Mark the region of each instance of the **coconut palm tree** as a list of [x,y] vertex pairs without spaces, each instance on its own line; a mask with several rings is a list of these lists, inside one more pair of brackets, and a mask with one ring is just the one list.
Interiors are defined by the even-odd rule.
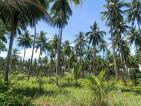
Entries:
[[23,63],[24,65],[24,61],[27,47],[28,48],[31,48],[32,39],[31,38],[29,31],[26,30],[25,33],[21,34],[21,36],[17,38],[18,45],[19,47],[23,47],[24,49]]
[[107,42],[104,40],[102,40],[99,46],[99,50],[102,51],[103,51],[103,61],[104,59],[104,54],[107,49]]
[[[115,28],[116,26],[116,24],[117,22],[122,20],[122,15],[125,14],[124,10],[121,8],[125,7],[125,1],[123,0],[108,0],[110,1],[106,0],[108,3],[109,1],[109,8],[111,12],[111,16],[112,20],[111,19],[112,23],[112,24]],[[108,4],[105,4],[103,7],[106,9],[108,10],[106,10],[102,12],[101,11],[102,16],[101,18],[103,20],[101,21],[106,20],[106,25],[109,26],[110,26],[110,24],[109,20],[110,20],[108,8]]]
[[141,35],[141,30],[140,26],[141,20],[140,21],[141,17],[141,4],[140,0],[132,0],[132,2],[126,3],[126,6],[129,8],[126,10],[125,11],[127,15],[127,18],[128,22],[132,22],[132,26],[133,26],[135,21],[136,19],[140,32]]
[[128,39],[130,43],[130,45],[134,43],[135,44],[136,52],[138,52],[138,49],[141,44],[141,37],[139,31],[138,32],[135,26],[133,27],[131,27],[131,28],[127,34],[129,36]]
[[[123,57],[122,49],[121,46],[122,48],[121,44],[122,45],[120,41],[122,32],[125,33],[125,30],[127,30],[125,26],[126,26],[123,21],[123,16],[122,16],[124,13],[125,12],[121,9],[126,6],[125,5],[124,0],[120,1],[121,0],[111,0],[110,5],[111,12],[112,16],[111,14],[112,18],[113,25],[114,31],[115,29],[118,36],[118,39],[120,52],[119,52],[121,55],[122,64],[122,68],[124,72],[125,73],[124,61],[122,60],[124,60]],[[126,86],[126,79],[125,81],[126,77],[125,79],[125,74],[124,75],[124,83]],[[105,16],[103,13],[103,18],[104,20],[104,16]],[[106,10],[105,13],[108,13]],[[123,28],[124,25],[125,28]],[[107,15],[108,17],[108,14]]]
[[84,49],[87,44],[87,40],[86,40],[83,32],[79,32],[79,34],[74,36],[76,36],[76,39],[74,40],[76,52],[79,54],[80,58],[79,63],[80,61],[80,65],[82,65],[82,57],[84,54]]
[[93,63],[93,71],[94,75],[96,71],[95,69],[95,65],[96,51],[96,45],[97,47],[100,43],[101,41],[102,43],[103,37],[106,33],[107,32],[101,31],[100,31],[97,23],[95,21],[93,25],[94,26],[90,26],[91,30],[92,31],[87,32],[86,35],[90,45],[91,44],[92,44],[94,48],[93,55],[94,56]]
[[54,34],[53,38],[50,40],[49,44],[51,44],[51,45],[55,51],[55,56],[56,58],[57,49],[59,38],[58,39],[58,34]]
[[64,41],[63,46],[63,52],[65,59],[64,57],[65,62],[64,60],[65,68],[65,72],[67,69],[67,65],[68,65],[67,61],[69,56],[71,53],[72,48],[70,43],[69,40],[65,40],[67,41]]
[[[79,56],[80,56],[79,62],[81,67],[82,65],[82,58],[84,55],[84,50],[87,45],[87,40],[86,40],[83,32],[79,32],[79,33],[80,34],[76,35],[76,39],[74,40],[76,52],[78,55]],[[84,76],[84,71],[83,69],[82,76],[83,78]]]
[[[5,79],[4,77],[5,82],[8,82],[8,78],[9,66],[11,54],[14,38],[14,37],[16,34],[16,29],[19,24],[22,24],[22,28],[23,26],[24,30],[29,22],[32,26],[35,25],[36,21],[37,23],[41,18],[46,20],[47,21],[49,20],[49,16],[46,10],[48,5],[47,4],[46,0],[42,0],[37,2],[36,0],[35,1],[27,0],[22,1],[24,0],[19,1],[15,0],[11,0],[7,1],[4,0],[0,1],[0,13],[1,11],[0,17],[4,23],[8,23],[10,22],[11,29],[9,30],[11,30],[10,39],[9,48],[7,56],[7,61],[5,75]],[[45,17],[46,14],[46,19]]]
[[42,31],[41,30],[39,37],[37,37],[36,42],[36,47],[35,45],[36,51],[36,53],[39,48],[39,64],[40,62],[40,56],[41,56],[44,51],[45,53],[45,51],[47,48],[47,42],[48,38],[46,37],[47,33],[46,33]]
[[122,34],[125,35],[126,31],[127,32],[129,28],[129,25],[128,27],[124,21],[120,21],[122,22],[117,22],[117,23],[116,27],[114,31],[114,35],[117,35],[117,39],[119,47],[119,51],[122,62],[123,75],[124,77],[123,76],[124,80],[124,85],[128,85],[126,83],[126,72],[125,69],[126,71],[125,67],[125,63],[123,53],[122,49],[123,51],[122,45],[123,45],[121,41],[123,39]]
[[15,67],[18,62],[18,61],[21,57],[18,55],[20,54],[18,50],[19,49],[14,49],[12,50],[11,59],[11,68],[14,68],[15,70]]
[[[48,40],[46,36],[47,33],[46,33],[42,31],[40,31],[40,35],[37,37],[36,42],[35,49],[36,47],[36,53],[39,49],[39,60],[38,64],[40,64],[41,60],[40,62],[41,58],[40,56],[44,53],[42,52],[45,52],[47,48],[48,43],[47,45],[47,40]],[[39,66],[38,73],[40,68]]]
[[[114,2],[118,1],[120,0],[116,0],[112,2],[113,1],[107,0],[106,0],[107,4],[108,5],[103,6],[108,9],[104,12],[102,12],[103,16],[102,15],[102,20],[106,19],[107,20],[106,24],[110,26],[111,37],[112,45],[113,55],[114,69],[116,74],[116,78],[118,82],[119,81],[119,77],[117,67],[116,57],[115,50],[115,45],[113,32],[113,28],[115,24],[114,22],[115,20],[114,16],[115,16],[114,14],[116,14],[118,13],[117,12],[113,12],[114,8],[110,8],[113,7],[115,7]],[[122,6],[124,4],[120,3],[119,7],[122,7],[120,6],[124,7]],[[118,12],[119,13],[123,12],[120,10],[120,12]],[[120,18],[116,18],[119,20],[120,20]],[[121,16],[120,13],[119,16]],[[121,2],[123,2],[122,0]],[[116,15],[117,16],[119,15]]]
[[93,54],[93,48],[91,46],[87,46],[87,48],[85,52],[85,60],[86,60],[88,64],[88,68],[89,72],[92,72],[93,71],[92,68]]
[[107,96],[109,92],[113,90],[115,85],[113,84],[115,83],[107,83],[107,85],[104,81],[104,76],[105,72],[103,71],[101,71],[99,77],[96,77],[90,74],[87,74],[86,79],[82,79],[80,83],[81,84],[84,86],[85,86],[91,89],[92,91],[96,96],[95,97],[95,101],[94,105],[99,106],[103,106],[104,104],[104,100]]
[[76,64],[77,60],[77,55],[75,53],[74,47],[72,47],[72,49],[70,53],[70,55],[68,59],[69,67],[71,70],[73,67],[75,62]]
[[67,23],[67,21],[72,14],[72,11],[70,5],[72,3],[76,4],[74,5],[79,5],[81,2],[81,0],[49,0],[49,2],[53,2],[53,4],[51,8],[51,14],[53,14],[53,20],[55,21],[55,25],[59,28],[59,39],[57,53],[57,57],[56,72],[57,76],[60,72],[60,59],[61,53],[60,55],[61,51],[61,47],[62,35],[63,29]]

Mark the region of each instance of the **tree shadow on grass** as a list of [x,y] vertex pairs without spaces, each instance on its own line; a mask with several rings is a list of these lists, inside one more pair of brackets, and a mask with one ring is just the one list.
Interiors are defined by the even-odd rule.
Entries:
[[78,83],[64,83],[63,82],[62,87],[71,87],[82,88],[82,86]]
[[127,89],[122,89],[122,92],[132,92],[136,95],[141,95],[141,88],[129,88]]
[[57,95],[57,91],[48,91],[44,89],[40,88],[42,89],[36,88],[32,88],[26,87],[28,88],[15,88],[14,91],[15,93],[24,95],[24,96],[33,98],[38,97],[42,95],[46,95],[50,96]]

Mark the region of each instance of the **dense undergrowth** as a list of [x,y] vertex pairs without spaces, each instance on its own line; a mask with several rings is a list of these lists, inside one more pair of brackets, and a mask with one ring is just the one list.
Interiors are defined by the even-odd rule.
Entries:
[[[10,79],[10,83],[7,85],[4,84],[2,80],[0,80],[0,106],[31,106],[35,105],[44,106],[92,106],[99,105],[96,98],[98,94],[95,94],[94,90],[87,86],[83,86],[82,82],[87,80],[79,79],[77,82],[69,77],[65,77],[60,79],[59,81],[59,85],[57,86],[55,81],[55,77],[48,77],[50,78],[44,77],[35,78],[37,77],[31,77],[30,81],[28,82],[27,83],[26,76],[20,74],[16,76],[12,76]],[[138,86],[136,87],[129,83],[130,86],[127,87],[123,86],[122,82],[118,83],[115,83],[115,87],[109,92],[108,93],[103,100],[100,105],[105,106],[140,106],[141,104],[141,87]],[[103,88],[99,90],[104,90],[101,92],[104,93],[108,91],[102,89],[106,88],[104,86]],[[115,81],[111,81],[107,84],[111,84]],[[107,83],[103,81],[103,84]],[[121,92],[118,91],[120,88]]]

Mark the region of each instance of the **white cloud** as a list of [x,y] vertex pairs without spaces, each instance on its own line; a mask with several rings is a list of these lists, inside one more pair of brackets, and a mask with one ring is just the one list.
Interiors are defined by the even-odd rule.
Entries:
[[74,47],[75,45],[75,43],[71,43],[70,46]]
[[[30,49],[26,49],[26,51],[25,60],[30,59],[32,54],[32,49],[28,48]],[[38,59],[39,57],[39,49],[36,53],[36,48],[34,51],[33,59],[36,59],[34,58]],[[4,59],[7,55],[7,52],[1,52],[0,55],[0,57],[4,57]],[[23,59],[24,53],[24,49],[20,51],[19,52],[19,57],[20,55]],[[45,54],[42,54],[41,57],[45,57]]]
[[[32,53],[32,49],[28,48],[27,50],[26,48],[26,53],[25,58],[26,60],[31,58]],[[39,49],[36,53],[36,48],[34,51],[33,59],[36,59],[34,58],[38,59],[39,57]],[[22,57],[24,56],[24,50],[25,49],[21,50],[19,55]],[[45,54],[42,54],[41,57],[45,57]]]

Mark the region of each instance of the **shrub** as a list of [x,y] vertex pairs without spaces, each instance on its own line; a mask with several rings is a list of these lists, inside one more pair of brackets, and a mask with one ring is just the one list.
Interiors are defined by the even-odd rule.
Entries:
[[90,74],[87,74],[86,79],[82,79],[80,80],[82,81],[78,82],[84,86],[88,87],[89,88],[93,91],[95,98],[95,105],[99,106],[103,106],[102,105],[104,102],[104,100],[109,92],[109,91],[113,90],[114,86],[114,83],[108,83],[103,81],[103,77],[105,72],[103,70],[100,74],[99,78],[96,77]]
[[23,95],[16,93],[14,86],[10,83],[7,85],[5,85],[3,81],[0,81],[0,106],[31,106],[32,105],[31,100],[31,98],[27,97],[26,97]]

